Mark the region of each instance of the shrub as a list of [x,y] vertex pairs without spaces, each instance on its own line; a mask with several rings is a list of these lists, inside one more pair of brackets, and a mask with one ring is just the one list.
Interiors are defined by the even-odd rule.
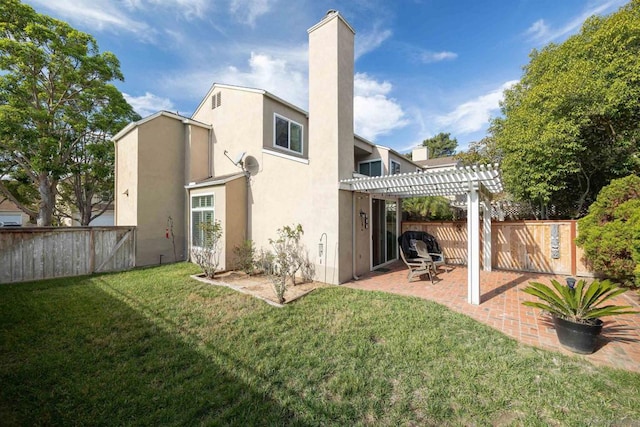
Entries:
[[199,265],[206,277],[210,278],[214,278],[216,272],[219,266],[220,260],[220,243],[222,235],[222,228],[219,220],[212,223],[204,222],[199,225],[202,233],[199,239],[195,242],[197,247],[192,248],[192,258],[198,266]]
[[273,273],[274,267],[274,255],[270,250],[265,250],[261,248],[259,253],[256,258],[254,266],[256,270],[265,274],[270,275]]
[[252,240],[245,240],[238,246],[234,247],[233,251],[236,258],[235,268],[246,273],[250,275],[255,272],[255,247]]
[[268,239],[274,251],[271,266],[271,276],[275,291],[280,303],[284,303],[284,296],[287,286],[288,278],[294,286],[296,283],[296,273],[300,270],[304,281],[312,280],[314,273],[314,268],[313,264],[309,259],[308,252],[300,242],[303,232],[302,225],[298,224],[295,226],[285,226],[277,230],[278,239]]
[[579,233],[575,243],[583,248],[586,262],[593,270],[626,286],[635,286],[640,285],[640,269],[638,265],[640,261],[640,177],[633,174],[624,178],[613,180],[610,185],[602,189],[594,203],[590,206],[588,215],[578,221]]

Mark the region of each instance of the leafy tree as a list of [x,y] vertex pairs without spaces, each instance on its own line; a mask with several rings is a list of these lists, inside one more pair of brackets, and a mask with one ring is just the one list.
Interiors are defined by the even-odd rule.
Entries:
[[451,139],[450,133],[440,133],[435,136],[424,140],[422,145],[428,147],[429,158],[434,158],[441,157],[450,156],[454,154],[457,147],[458,143],[456,138]]
[[123,124],[137,117],[120,92],[109,81],[123,79],[117,58],[110,52],[99,53],[96,42],[90,35],[77,31],[64,22],[37,13],[30,7],[15,0],[3,0],[0,4],[0,123],[0,175],[12,177],[27,176],[30,185],[38,192],[36,205],[24,202],[0,179],[0,192],[31,216],[37,216],[37,225],[51,225],[57,201],[60,180],[72,183],[73,191],[63,190],[70,194],[68,200],[79,208],[83,218],[87,218],[85,207],[93,195],[103,193],[103,184],[112,185],[110,176],[103,169],[113,169],[113,147],[106,137],[118,131]]
[[534,50],[520,82],[506,92],[502,107],[503,117],[494,119],[492,129],[498,148],[503,154],[502,169],[506,189],[518,199],[546,206],[551,204],[573,211],[573,217],[580,216],[602,188],[613,179],[640,170],[639,153],[640,121],[640,63],[637,59],[640,55],[640,0],[633,0],[618,12],[606,18],[592,17],[585,22],[580,33],[558,45],[550,44],[539,51]]
[[439,196],[435,196],[433,197],[416,197],[404,199],[402,202],[402,208],[407,214],[410,219],[419,220],[450,220],[454,217],[450,202],[447,198]]
[[460,160],[465,166],[476,164],[488,164],[499,163],[502,158],[502,154],[496,144],[496,140],[492,136],[488,136],[479,141],[470,143],[469,148],[465,151],[455,154],[455,158]]
[[640,177],[633,175],[623,178],[614,180],[600,192],[595,203],[590,206],[588,215],[578,221],[579,232],[576,243],[584,249],[585,258],[595,271],[628,286],[632,286],[635,278],[636,286],[640,285],[640,270],[638,266],[640,262]]

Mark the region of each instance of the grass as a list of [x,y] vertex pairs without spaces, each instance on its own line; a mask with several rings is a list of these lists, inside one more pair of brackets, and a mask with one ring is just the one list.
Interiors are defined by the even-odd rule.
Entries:
[[635,425],[640,422],[640,374],[593,366],[576,359],[519,344],[492,329],[434,303],[412,298],[335,287],[321,289],[280,310],[251,297],[188,279],[197,269],[188,263],[116,274],[0,286],[0,425],[303,425],[613,425]]

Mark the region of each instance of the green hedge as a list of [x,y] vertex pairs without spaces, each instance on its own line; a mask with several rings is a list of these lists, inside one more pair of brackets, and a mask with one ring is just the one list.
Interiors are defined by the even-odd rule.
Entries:
[[590,206],[588,215],[578,221],[579,233],[575,243],[584,250],[586,261],[594,271],[629,287],[640,286],[640,177],[632,174],[627,177],[615,180],[601,190],[596,201]]

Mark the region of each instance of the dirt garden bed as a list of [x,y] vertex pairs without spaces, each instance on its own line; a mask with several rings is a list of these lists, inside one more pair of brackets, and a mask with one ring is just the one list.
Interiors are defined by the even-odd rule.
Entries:
[[[225,286],[234,290],[248,294],[260,299],[274,306],[283,307],[283,305],[279,303],[274,290],[272,282],[268,276],[264,275],[249,275],[245,273],[236,271],[232,271],[219,274],[213,280],[206,278],[201,274],[192,276],[196,280],[218,286]],[[318,288],[322,287],[331,286],[323,283],[314,281],[295,285],[289,284],[284,296],[286,305],[293,302]]]

